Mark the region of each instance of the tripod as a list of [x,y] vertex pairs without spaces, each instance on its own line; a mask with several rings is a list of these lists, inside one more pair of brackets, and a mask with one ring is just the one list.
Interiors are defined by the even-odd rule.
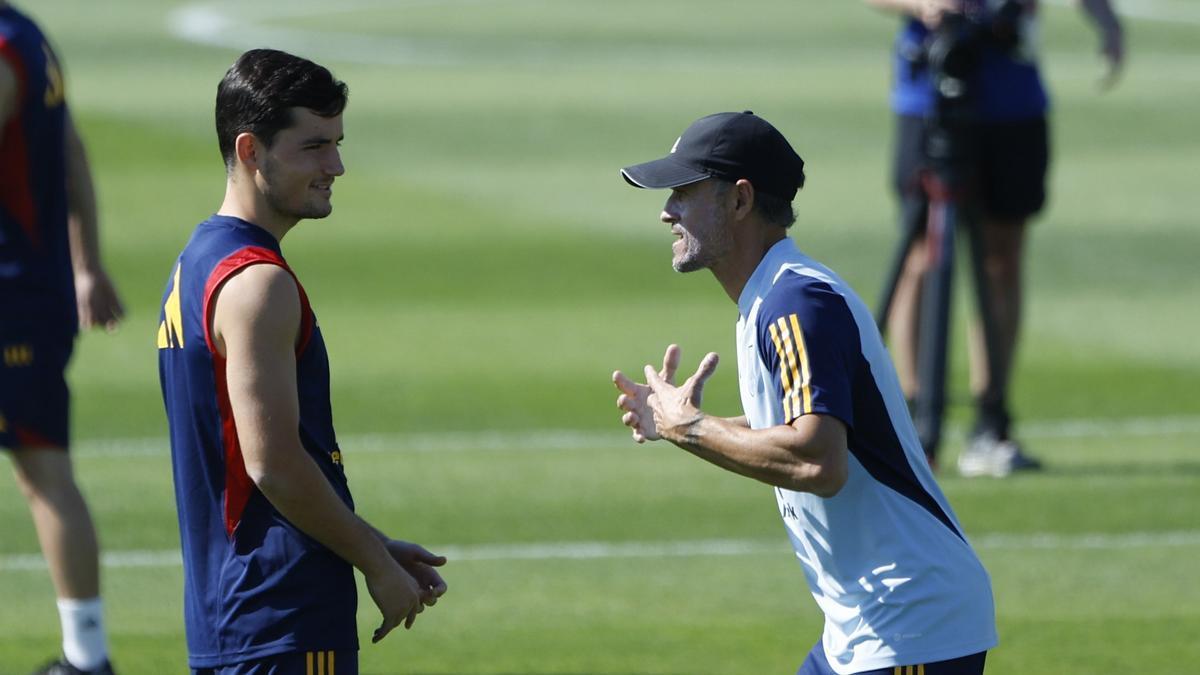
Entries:
[[919,187],[927,201],[927,209],[905,207],[902,211],[903,234],[895,253],[876,317],[881,332],[886,332],[886,322],[909,251],[922,233],[929,263],[920,293],[920,313],[917,330],[917,390],[911,411],[920,441],[931,463],[935,460],[941,439],[946,399],[945,391],[957,231],[962,227],[967,234],[977,307],[980,316],[989,372],[995,377],[998,373],[998,340],[988,281],[983,267],[984,247],[980,222],[974,211],[971,136],[974,120],[965,97],[964,83],[959,79],[944,75],[938,81],[935,113],[928,118],[925,154],[927,165],[920,170]]

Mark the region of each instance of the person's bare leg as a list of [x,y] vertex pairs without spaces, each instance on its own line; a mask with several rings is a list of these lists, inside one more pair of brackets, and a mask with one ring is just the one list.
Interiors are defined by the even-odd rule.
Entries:
[[[14,450],[14,473],[29,506],[41,548],[55,586],[63,640],[63,658],[81,671],[112,673],[107,665],[108,649],[99,584],[98,542],[89,509],[74,479],[70,456],[63,448],[26,448]],[[48,665],[42,672],[67,672],[60,661]]]
[[87,505],[75,482],[69,453],[57,448],[20,449],[13,453],[15,475],[29,505],[41,547],[59,599],[84,599],[97,597],[99,592],[98,545],[94,527]]
[[928,260],[923,236],[915,240],[909,250],[896,286],[887,321],[893,361],[904,395],[910,402],[914,400],[919,390],[917,364],[919,344],[920,298]]
[[1007,399],[1020,327],[1022,304],[1022,267],[1025,221],[1002,221],[991,219],[982,221],[985,254],[983,264],[996,334],[996,372],[990,372],[981,323],[977,312],[970,323],[968,340],[972,391],[976,399],[978,419],[984,429],[995,432],[1002,440],[1008,436]]

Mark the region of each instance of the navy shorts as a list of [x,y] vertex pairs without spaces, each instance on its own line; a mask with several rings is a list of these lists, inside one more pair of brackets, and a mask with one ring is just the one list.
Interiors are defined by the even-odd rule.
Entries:
[[[1009,122],[979,123],[969,139],[975,179],[973,183],[982,215],[1007,220],[1025,220],[1041,211],[1046,201],[1046,186],[1050,155],[1048,126],[1045,117]],[[919,172],[929,166],[925,149],[927,131],[925,118],[900,115],[897,119],[895,161],[893,172],[894,187],[904,201],[923,201],[919,188]]]
[[[984,671],[986,652],[981,652],[974,654],[949,660],[929,663],[894,666],[868,671],[861,671],[856,675],[981,675]],[[796,675],[837,675],[830,666],[824,654],[822,643],[818,642],[799,669]]]
[[358,675],[358,650],[325,650],[321,651],[294,652],[236,664],[211,668],[192,669],[192,675]]
[[74,346],[74,335],[66,330],[49,334],[17,321],[6,320],[0,322],[0,447],[12,448],[67,447],[69,442],[69,394],[65,373]]

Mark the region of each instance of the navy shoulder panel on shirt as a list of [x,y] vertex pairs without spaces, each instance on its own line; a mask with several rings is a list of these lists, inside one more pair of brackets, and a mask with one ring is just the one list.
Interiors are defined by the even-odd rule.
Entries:
[[837,417],[850,427],[854,424],[852,389],[855,369],[861,360],[857,325],[845,299],[825,279],[788,270],[782,273],[763,299],[758,311],[756,322],[760,358],[773,375],[775,389],[783,402],[785,424],[789,424],[803,414],[820,413]]

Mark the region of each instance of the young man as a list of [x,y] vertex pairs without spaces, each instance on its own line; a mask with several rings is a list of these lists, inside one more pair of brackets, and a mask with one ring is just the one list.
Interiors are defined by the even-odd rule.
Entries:
[[113,330],[124,311],[100,259],[95,198],[86,152],[67,109],[62,73],[56,55],[35,23],[7,3],[0,2],[0,265],[0,446],[11,449],[17,481],[27,500],[56,591],[63,636],[63,657],[38,671],[46,674],[111,673],[99,585],[98,544],[88,507],[74,479],[69,454],[69,391],[64,376],[78,327],[104,326]]
[[714,114],[700,119],[685,130],[666,157],[623,169],[624,178],[636,187],[673,189],[660,218],[674,233],[673,267],[682,273],[708,268],[738,308],[737,360],[744,417],[717,418],[700,410],[702,388],[717,366],[717,354],[707,354],[695,374],[677,387],[673,381],[681,356],[675,344],[667,348],[661,372],[645,366],[646,384],[636,383],[618,370],[612,378],[621,393],[616,402],[636,441],[664,439],[722,468],[771,485],[787,531],[815,599],[826,616],[824,635],[800,668],[802,675],[907,672],[934,675],[982,673],[986,651],[997,644],[990,581],[933,477],[917,438],[892,366],[868,308],[834,272],[800,252],[786,232],[795,219],[790,203],[804,182],[803,162],[783,136],[765,120],[747,112]]
[[[961,475],[1004,477],[1015,471],[1040,469],[1042,463],[1024,453],[1012,434],[1008,392],[1018,340],[1022,301],[1022,264],[1027,223],[1044,208],[1050,152],[1047,114],[1048,96],[1040,76],[1036,40],[1039,3],[1033,0],[1010,0],[1019,11],[1013,43],[1006,49],[986,40],[968,86],[974,106],[969,167],[976,179],[971,211],[978,213],[983,237],[983,265],[996,333],[994,361],[996,372],[990,372],[984,337],[977,319],[971,323],[969,354],[976,415],[966,448],[957,458]],[[994,12],[1001,2],[980,0],[866,0],[869,4],[904,17],[894,47],[892,105],[896,118],[894,186],[906,220],[924,221],[929,199],[920,185],[920,173],[931,164],[926,152],[928,122],[935,112],[935,88],[928,59],[915,59],[947,14],[964,14],[981,23],[994,23]],[[923,234],[912,243],[897,287],[888,323],[904,391],[911,401],[917,396],[918,333],[922,285],[930,264]],[[1113,83],[1124,59],[1122,28],[1108,0],[1077,0],[1102,35],[1100,50],[1108,63],[1107,83]]]
[[339,151],[348,88],[323,67],[284,52],[252,49],[235,62],[217,88],[216,130],[227,173],[226,195],[218,213],[200,224],[170,272],[158,337],[161,384],[170,428],[177,505],[184,557],[186,630],[191,668],[202,674],[354,675],[358,668],[354,567],[359,569],[383,618],[372,639],[376,642],[401,623],[410,628],[418,614],[447,589],[435,568],[446,561],[416,545],[388,538],[355,515],[332,422],[327,355],[321,332],[302,287],[280,252],[280,240],[303,218],[324,218],[331,213],[332,184],[344,171]]

